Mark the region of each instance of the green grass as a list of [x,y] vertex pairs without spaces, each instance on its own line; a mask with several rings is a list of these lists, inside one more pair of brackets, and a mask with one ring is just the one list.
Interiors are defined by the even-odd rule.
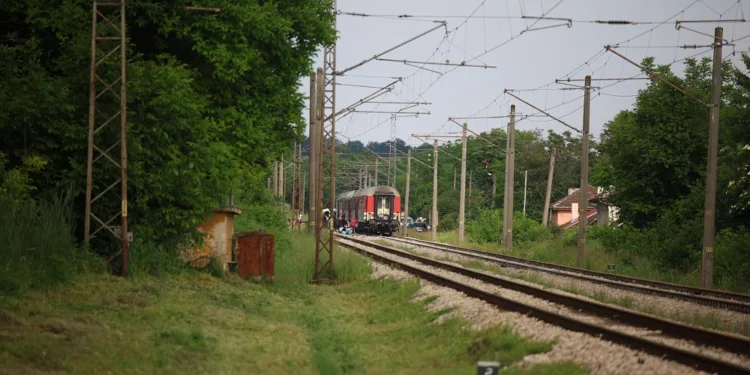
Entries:
[[73,235],[72,226],[74,219],[72,208],[72,193],[68,191],[51,200],[15,200],[8,196],[0,194],[0,293],[9,293],[22,294],[25,290],[45,288],[66,283],[85,272],[104,269],[103,262],[97,257],[78,246]]
[[[500,360],[503,365],[509,365],[530,354],[548,351],[553,343],[525,341],[502,326],[482,331],[467,330],[463,321],[451,317],[436,325],[431,322],[450,311],[429,311],[425,308],[434,298],[414,303],[410,301],[418,286],[415,281],[371,280],[369,264],[357,255],[337,247],[335,262],[340,285],[311,286],[313,238],[294,234],[288,246],[280,238],[276,261],[276,281],[262,283],[246,282],[230,274],[219,279],[208,272],[187,271],[155,277],[142,275],[127,279],[97,274],[84,276],[66,285],[14,295],[0,295],[0,374],[100,374],[104,373],[217,374],[257,373],[278,374],[444,374],[475,373],[476,360]],[[505,374],[581,374],[584,370],[570,363],[540,365],[530,368],[506,368]]]

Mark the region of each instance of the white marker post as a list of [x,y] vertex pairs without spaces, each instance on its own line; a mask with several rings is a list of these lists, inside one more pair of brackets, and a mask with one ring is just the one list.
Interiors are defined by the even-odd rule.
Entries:
[[477,375],[499,375],[500,362],[496,361],[478,361],[477,366]]

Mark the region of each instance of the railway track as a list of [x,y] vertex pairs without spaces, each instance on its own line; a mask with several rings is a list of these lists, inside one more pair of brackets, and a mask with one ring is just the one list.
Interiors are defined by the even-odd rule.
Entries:
[[[462,292],[471,297],[477,298],[504,310],[518,312],[571,331],[582,332],[612,342],[712,373],[750,374],[750,369],[742,365],[647,338],[583,320],[567,314],[562,314],[501,296],[408,263],[416,262],[421,266],[431,267],[474,279],[492,285],[522,293],[576,310],[582,314],[590,315],[630,326],[652,330],[664,336],[719,349],[745,357],[750,356],[750,339],[735,335],[715,332],[638,313],[621,308],[587,300],[531,286],[521,283],[416,255],[368,241],[348,237],[337,239],[338,243],[377,261],[400,269],[428,281]],[[376,252],[384,252],[390,256],[384,256]]]
[[531,260],[500,254],[460,247],[451,245],[408,238],[388,237],[389,240],[446,252],[494,263],[506,267],[531,270],[559,276],[594,282],[614,288],[687,301],[697,304],[750,314],[750,296],[742,294],[705,289],[655,281],[628,277],[618,275],[587,270]]

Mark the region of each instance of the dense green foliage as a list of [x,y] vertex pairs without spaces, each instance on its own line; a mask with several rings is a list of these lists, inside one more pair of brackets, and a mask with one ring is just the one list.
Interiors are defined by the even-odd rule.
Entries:
[[[270,162],[290,150],[292,143],[304,130],[302,118],[303,98],[298,92],[298,81],[312,69],[312,57],[319,47],[334,40],[329,0],[275,1],[203,1],[201,6],[222,8],[219,14],[185,11],[182,6],[195,4],[180,0],[165,4],[159,1],[141,1],[128,5],[128,91],[130,222],[140,241],[174,245],[196,226],[231,189],[262,189]],[[35,159],[37,168],[28,176],[37,196],[45,194],[73,184],[79,236],[82,230],[83,196],[86,178],[86,142],[88,125],[91,1],[76,0],[59,2],[10,0],[0,4],[0,116],[0,150],[11,172]],[[101,74],[106,77],[113,67],[104,62]],[[101,179],[119,172],[98,170]],[[112,109],[104,102],[102,110]]]
[[[494,210],[480,210],[476,218],[467,223],[467,232],[473,241],[481,244],[488,243],[500,243],[502,231],[498,229],[502,227],[503,214],[502,210],[496,209]],[[550,229],[543,226],[538,222],[515,212],[513,220],[513,243],[518,244],[527,244],[547,240],[553,237]]]
[[[592,174],[592,180],[599,185],[615,187],[610,201],[620,208],[620,221],[627,226],[615,230],[592,231],[592,236],[599,238],[607,249],[648,257],[665,269],[691,270],[700,265],[703,226],[709,111],[683,94],[659,81],[654,81],[639,93],[634,108],[620,113],[605,127],[599,149],[601,157]],[[725,64],[723,71],[722,103],[720,116],[719,159],[716,218],[718,235],[716,247],[716,277],[739,281],[740,273],[750,265],[750,252],[742,244],[750,240],[748,232],[741,228],[750,222],[748,207],[748,173],[750,166],[750,136],[746,130],[750,118],[750,81],[742,71]],[[688,59],[686,63],[685,77],[677,77],[665,66],[654,68],[664,77],[706,102],[710,102],[711,64],[709,58],[699,61]],[[745,70],[750,66],[750,59],[744,54]],[[647,59],[644,64],[652,67],[652,59]]]

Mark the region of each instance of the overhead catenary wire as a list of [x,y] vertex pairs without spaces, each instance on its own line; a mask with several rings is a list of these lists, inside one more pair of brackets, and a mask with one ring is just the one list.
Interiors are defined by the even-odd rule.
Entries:
[[[402,85],[401,88],[409,88],[413,90],[420,88],[421,92],[418,94],[417,98],[421,98],[424,93],[436,84],[440,77],[437,77],[437,80],[433,75],[433,79],[426,82],[429,82],[426,90],[421,90],[420,85],[417,79],[413,80],[407,85]],[[700,48],[706,46],[688,45],[678,45],[672,46],[662,46],[658,45],[652,46],[634,45],[630,46],[635,49],[640,48],[664,48],[662,49],[670,48],[679,49]],[[588,61],[580,66],[583,68],[600,74],[596,75],[605,75],[605,67],[607,66],[607,62],[604,62],[604,65],[597,68],[592,62]],[[441,46],[452,45],[457,49],[461,49],[459,46],[451,42],[452,38],[443,38],[440,44],[433,55],[437,53],[444,53],[445,49],[441,50]],[[498,98],[502,96],[502,94],[490,102],[487,106],[481,110],[477,112],[486,111],[490,106],[495,105],[501,106],[502,102],[498,102]],[[631,96],[619,95],[612,93],[603,92],[597,94],[594,98],[602,95],[606,96],[619,97],[629,97]],[[559,88],[551,89],[549,83],[543,86],[539,86],[542,88],[538,91],[545,91],[564,90]],[[591,60],[600,59],[603,54],[606,53],[606,50],[599,50]],[[655,21],[650,24],[660,26],[668,23],[668,21],[656,22]],[[443,73],[436,71],[430,72],[438,75],[447,73],[453,70],[449,70]],[[549,110],[553,108],[559,107],[560,105],[549,108],[545,102],[544,109]],[[563,99],[563,103],[561,105],[570,103],[574,100],[567,100]],[[618,46],[621,48],[629,48],[624,43],[629,43],[629,41],[624,42],[622,46]],[[480,18],[484,16],[481,14],[478,15],[474,14],[475,17]],[[731,11],[732,8],[730,6],[725,12]],[[608,54],[607,61],[611,58],[611,54]],[[527,26],[527,29],[530,29],[534,24]],[[441,129],[448,123],[448,121],[441,126]],[[482,2],[478,8],[480,8],[483,6],[484,2]],[[413,75],[419,72],[418,68],[412,75]],[[693,5],[695,2],[687,6],[686,9]],[[748,35],[738,39],[750,37],[750,35]],[[458,18],[458,16],[453,17],[445,17],[448,18]],[[478,58],[483,55],[478,56],[474,56],[474,58]],[[419,76],[424,77],[426,73],[422,72],[425,73]],[[529,121],[536,121],[534,120],[529,118]],[[636,36],[630,40],[638,38]],[[580,20],[576,20],[576,22],[581,22]],[[703,53],[704,52],[700,52],[696,55]],[[427,60],[428,63],[431,59],[431,58]],[[622,82],[618,80],[616,83]],[[740,7],[737,7],[739,12]],[[624,66],[624,61],[621,65]],[[642,33],[639,35],[646,35]],[[495,17],[498,18],[504,18],[502,17]],[[596,61],[599,62],[601,65],[601,61]],[[649,79],[647,78],[640,78],[643,79]],[[550,12],[548,10],[547,14]],[[492,52],[488,50],[487,52]],[[450,51],[450,48],[447,49]],[[546,103],[546,97],[545,100]]]

